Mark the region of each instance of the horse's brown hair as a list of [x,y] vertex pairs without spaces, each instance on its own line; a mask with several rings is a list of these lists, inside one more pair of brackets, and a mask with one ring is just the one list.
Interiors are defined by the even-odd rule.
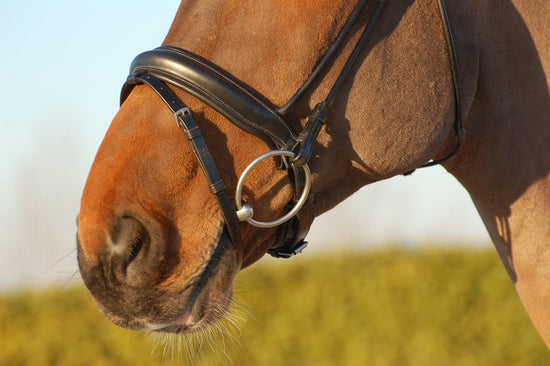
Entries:
[[[224,231],[219,208],[189,147],[170,112],[147,86],[137,86],[115,117],[98,152],[84,190],[78,223],[79,261],[83,279],[103,311],[116,323],[131,328],[176,332],[191,331],[216,321],[229,305],[234,275],[241,269]],[[459,155],[445,166],[470,193],[529,314],[546,342],[550,344],[550,253],[547,242],[550,235],[550,143],[548,76],[550,72],[550,4],[545,0],[483,1],[446,1],[455,36],[465,120],[468,137]],[[415,169],[427,160],[445,156],[455,145],[453,84],[443,29],[436,0],[388,1],[355,68],[335,100],[311,161],[316,216],[325,212],[364,185]],[[164,43],[190,50],[222,67],[277,105],[283,105],[305,81],[350,14],[355,4],[341,1],[263,1],[260,8],[255,1],[194,0],[182,3]],[[230,192],[235,188],[237,178],[251,160],[270,149],[259,139],[240,130],[202,102],[179,90],[174,91],[188,105],[201,128],[216,164]],[[286,175],[268,160],[247,180],[245,195],[261,220],[282,215],[292,193]],[[326,95],[359,35],[358,25],[332,64],[289,113],[289,120],[298,132],[309,110]],[[276,229],[260,229],[242,223],[243,246],[238,249],[245,267],[260,259],[275,240]],[[365,24],[377,4],[370,1],[361,16]]]

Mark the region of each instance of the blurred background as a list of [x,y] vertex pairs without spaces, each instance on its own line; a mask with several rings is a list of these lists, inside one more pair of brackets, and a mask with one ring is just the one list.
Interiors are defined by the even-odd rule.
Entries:
[[[75,250],[76,220],[81,192],[95,153],[118,107],[119,91],[126,77],[131,60],[139,53],[161,44],[180,2],[174,0],[151,3],[142,0],[94,1],[0,1],[0,125],[0,163],[3,168],[0,177],[0,294],[5,294],[0,303],[0,321],[11,322],[19,311],[22,318],[40,320],[44,310],[49,318],[59,316],[42,309],[40,304],[59,303],[76,297],[76,307],[95,313],[92,323],[105,322],[80,286]],[[366,187],[330,212],[316,219],[308,238],[311,246],[295,262],[297,272],[308,263],[326,263],[332,252],[359,253],[367,262],[377,255],[386,260],[407,253],[416,253],[420,262],[431,258],[424,248],[436,248],[447,259],[478,253],[477,261],[490,261],[486,268],[494,268],[513,300],[515,295],[491,249],[489,238],[465,190],[441,166],[415,172],[410,177],[398,177]],[[23,364],[71,364],[56,358],[38,361],[1,357],[19,351],[16,344],[10,352],[2,347],[2,339],[13,335],[21,326],[14,323],[0,324],[0,365]],[[272,271],[290,271],[291,264],[264,258],[250,273],[246,293],[253,293],[263,287],[265,283],[255,284],[254,276],[270,278]],[[97,352],[95,360],[81,364],[137,364],[123,359],[112,360],[100,358]],[[521,319],[536,347],[544,349],[525,317]],[[134,337],[133,332],[121,331],[120,345],[129,344],[125,337]],[[300,359],[285,364],[322,364],[319,360],[307,362]],[[368,272],[363,276],[374,276],[376,272]],[[48,332],[36,329],[42,336]],[[90,344],[83,343],[82,347],[90,348]],[[115,330],[103,330],[105,335]],[[271,275],[280,279],[281,273]],[[404,267],[417,265],[412,262]]]

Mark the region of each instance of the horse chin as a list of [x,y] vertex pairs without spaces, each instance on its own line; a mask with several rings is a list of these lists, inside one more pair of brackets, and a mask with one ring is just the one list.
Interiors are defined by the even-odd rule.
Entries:
[[191,311],[185,310],[178,318],[166,325],[162,325],[159,327],[153,327],[151,330],[156,332],[182,334],[188,334],[200,331],[222,320],[224,316],[228,313],[231,303],[232,295],[232,291],[223,294],[211,292],[207,293],[201,298],[196,301]]
[[160,326],[154,327],[150,330],[167,333],[191,333],[199,331],[208,327],[220,321],[228,312],[231,305],[233,294],[233,283],[234,277],[238,269],[235,264],[237,262],[234,250],[225,248],[222,242],[220,242],[200,276],[195,281],[191,287],[191,291],[184,297],[178,306],[182,306],[182,310],[180,314],[167,324],[160,324]]

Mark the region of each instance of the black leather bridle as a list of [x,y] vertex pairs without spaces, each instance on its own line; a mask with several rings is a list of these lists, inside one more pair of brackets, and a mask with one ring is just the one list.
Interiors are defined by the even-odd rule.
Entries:
[[[164,46],[138,55],[132,63],[130,73],[121,93],[121,105],[136,84],[148,84],[173,112],[179,126],[184,133],[207,179],[210,189],[218,201],[225,223],[226,232],[237,251],[241,246],[240,222],[247,221],[253,225],[263,227],[279,227],[276,242],[267,252],[273,256],[288,258],[300,252],[307,244],[304,239],[314,218],[312,205],[313,197],[309,193],[309,170],[308,166],[318,134],[325,123],[329,107],[353,66],[382,10],[385,0],[380,0],[371,18],[362,33],[350,56],[326,98],[313,109],[303,130],[298,135],[285,119],[285,115],[319,76],[346,39],[368,0],[360,0],[331,47],[327,51],[305,83],[283,107],[278,108],[240,81],[214,64],[188,51],[172,46]],[[246,172],[261,160],[271,156],[279,157],[279,167],[287,170],[295,194],[288,206],[291,211],[281,219],[268,223],[259,222],[252,219],[253,211],[249,206],[240,202],[240,193],[245,175],[238,182],[235,205],[230,199],[223,181],[218,172],[199,127],[194,120],[188,107],[167,87],[166,83],[182,89],[196,97],[223,115],[231,122],[245,131],[255,135],[267,143],[274,150],[259,157],[247,168]],[[456,146],[446,158],[427,162],[423,167],[443,163],[453,158],[459,149],[465,135],[462,123],[462,108],[456,62],[456,52],[444,1],[438,0],[444,30],[447,43],[453,81],[456,106],[455,127],[458,138]]]

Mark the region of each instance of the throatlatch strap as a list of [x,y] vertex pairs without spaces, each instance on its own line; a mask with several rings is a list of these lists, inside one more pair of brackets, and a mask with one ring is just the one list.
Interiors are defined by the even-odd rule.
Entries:
[[[438,0],[438,5],[443,26],[444,33],[446,41],[452,78],[455,103],[455,130],[458,139],[456,144],[452,151],[446,156],[440,159],[429,161],[418,168],[424,168],[445,163],[453,159],[457,154],[463,145],[466,135],[466,131],[463,125],[461,91],[458,73],[458,65],[455,45],[450,23],[445,2],[444,0]],[[412,174],[416,169],[410,171],[402,174],[406,176]]]

